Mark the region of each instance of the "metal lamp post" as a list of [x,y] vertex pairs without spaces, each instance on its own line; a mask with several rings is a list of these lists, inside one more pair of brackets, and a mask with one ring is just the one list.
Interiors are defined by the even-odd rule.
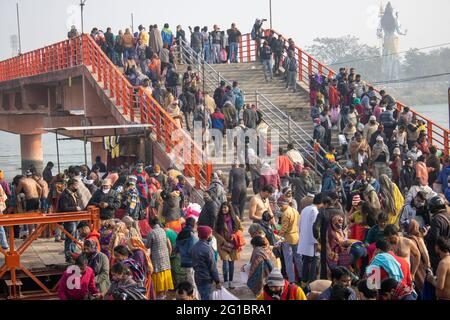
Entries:
[[[87,0],[80,0],[81,18],[81,39],[80,37],[81,43],[81,63],[84,63],[83,45],[84,27],[84,7],[86,3]],[[84,119],[85,125],[88,123],[87,118],[86,94],[86,91],[85,76],[83,72],[82,77],[82,87],[83,101],[84,115]],[[85,165],[87,165],[87,141],[86,136],[87,132],[83,130],[84,142],[84,147]]]
[[272,0],[269,0],[270,17],[270,28],[273,29],[273,24],[272,9]]
[[87,0],[80,0],[81,16],[81,31],[83,35],[84,33],[84,7]]

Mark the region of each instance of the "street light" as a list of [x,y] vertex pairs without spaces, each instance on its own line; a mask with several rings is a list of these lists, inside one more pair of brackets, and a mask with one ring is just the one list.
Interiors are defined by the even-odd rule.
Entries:
[[22,54],[21,37],[20,21],[19,10],[19,5],[20,4],[16,3],[16,8],[17,20],[18,36],[19,52],[18,50],[19,56]]
[[272,21],[273,23],[272,16],[272,0],[269,0],[270,14],[270,29],[273,29],[273,25]]
[[[81,59],[82,63],[84,62],[83,49],[84,26],[84,7],[86,3],[87,0],[80,0],[81,16]],[[88,123],[87,118],[87,114],[86,95],[86,91],[85,76],[83,72],[82,77],[82,89],[83,101],[84,115],[84,119],[85,123]],[[84,137],[84,149],[85,161],[85,165],[87,165],[87,146],[86,131],[83,131]]]
[[84,7],[87,0],[80,0],[81,16],[81,29],[83,35],[84,33]]

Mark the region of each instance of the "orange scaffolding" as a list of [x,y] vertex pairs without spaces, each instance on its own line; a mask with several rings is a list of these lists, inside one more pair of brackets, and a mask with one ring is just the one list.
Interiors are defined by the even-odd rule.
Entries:
[[[45,214],[39,213],[32,213],[5,215],[0,217],[0,226],[5,227],[5,231],[9,227],[9,245],[10,247],[8,251],[0,250],[5,257],[5,262],[0,268],[0,280],[9,270],[11,278],[11,290],[8,299],[18,299],[38,297],[49,297],[55,294],[51,292],[56,288],[49,289],[29,270],[21,264],[21,257],[31,245],[42,233],[46,228],[47,225],[53,225],[61,230],[64,234],[75,242],[80,248],[82,244],[63,228],[59,223],[69,222],[90,221],[96,230],[99,230],[99,215],[100,210],[95,207],[88,207],[87,211],[79,212]],[[17,278],[16,274],[16,270],[20,270],[30,278],[43,290],[43,294],[32,295],[24,296],[19,292],[18,287],[20,283]],[[27,225],[34,224],[38,226],[23,243],[16,250],[14,235],[14,226]]]

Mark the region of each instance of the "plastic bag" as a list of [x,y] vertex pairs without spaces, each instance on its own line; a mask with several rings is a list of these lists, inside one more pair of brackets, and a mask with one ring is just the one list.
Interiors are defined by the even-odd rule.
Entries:
[[225,49],[222,49],[220,52],[220,59],[222,63],[226,62],[227,60],[227,53]]
[[219,301],[217,300],[228,301],[232,301],[239,300],[238,298],[231,293],[226,289],[222,287],[222,288],[223,289],[214,291],[213,296],[213,300]]

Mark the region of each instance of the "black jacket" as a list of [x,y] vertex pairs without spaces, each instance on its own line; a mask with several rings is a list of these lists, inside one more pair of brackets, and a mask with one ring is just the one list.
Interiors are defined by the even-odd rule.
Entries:
[[443,237],[450,240],[450,215],[446,212],[435,214],[431,221],[430,229],[425,237],[425,241],[430,255],[430,260],[433,271],[436,272],[440,259],[435,252],[435,245],[439,237]]
[[263,47],[261,50],[261,59],[264,60],[270,60],[272,57],[272,53],[273,55],[272,48],[271,50],[270,46],[266,46],[268,47]]
[[329,224],[330,224],[331,218],[333,216],[336,214],[342,214],[342,210],[339,208],[335,208],[329,207],[331,208],[324,208],[320,210],[316,220],[313,226],[313,234],[314,238],[320,242],[323,248],[321,249],[325,250],[325,246],[327,237],[327,232]]
[[67,189],[65,189],[61,194],[59,199],[58,202],[57,208],[57,212],[76,212],[77,210],[78,203],[77,202],[77,198],[78,196],[75,192],[75,195],[72,195],[72,192]]
[[215,227],[218,214],[219,208],[216,202],[212,200],[210,201],[205,203],[199,216],[198,225],[199,226],[207,226],[211,227],[214,231]]
[[107,208],[100,209],[100,216],[101,220],[105,220],[114,219],[115,215],[115,211],[120,207],[120,202],[119,195],[116,190],[111,189],[108,194],[104,194],[103,190],[99,189],[93,195],[88,205],[91,205],[99,207],[101,202],[104,202],[108,204]]
[[195,96],[192,92],[188,91],[186,91],[179,96],[179,100],[182,102],[181,111],[185,113],[185,112],[190,113],[194,111],[196,104],[196,100]]
[[408,189],[409,190],[412,186],[416,178],[416,170],[413,168],[406,166],[405,166],[401,169],[400,178],[400,185],[402,190]]
[[42,175],[44,180],[49,184],[52,182],[53,178],[52,172],[50,167],[46,167],[44,170]]
[[234,190],[246,190],[250,183],[250,179],[245,169],[243,168],[234,168],[230,171],[229,176],[229,184],[228,188],[231,193]]

